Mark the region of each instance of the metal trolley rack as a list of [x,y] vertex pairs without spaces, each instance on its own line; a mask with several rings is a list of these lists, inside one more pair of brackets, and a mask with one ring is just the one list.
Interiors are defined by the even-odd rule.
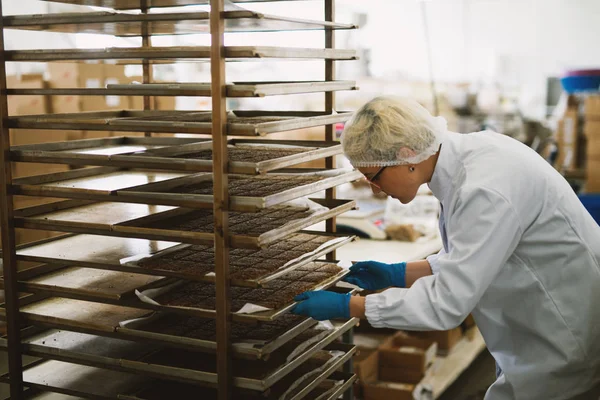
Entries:
[[[308,289],[349,291],[336,285],[346,272],[335,265],[335,249],[356,238],[335,234],[335,216],[356,207],[353,201],[335,199],[335,187],[360,178],[356,171],[334,171],[334,157],[342,151],[334,136],[334,124],[348,120],[351,113],[335,111],[335,91],[356,89],[355,82],[335,80],[334,61],[356,59],[355,51],[335,49],[334,30],[357,28],[353,25],[334,22],[334,0],[324,0],[324,21],[303,20],[250,11],[222,0],[53,0],[74,5],[105,7],[113,11],[11,16],[1,17],[0,44],[0,165],[0,199],[5,301],[0,317],[6,320],[8,333],[0,345],[9,354],[9,373],[0,379],[10,383],[11,399],[37,398],[48,392],[93,399],[157,399],[161,398],[328,399],[352,396],[351,356],[357,351],[350,341],[355,320],[335,321],[332,329],[316,329],[316,321],[288,314],[295,293]],[[6,88],[6,64],[13,62],[73,62],[107,60],[143,65],[142,84],[112,84],[102,88]],[[8,114],[8,96],[142,96],[145,109],[17,116]],[[11,29],[68,33],[92,33],[141,38],[142,47],[89,49],[5,50],[4,32]],[[259,59],[324,60],[324,81],[225,82],[226,62]],[[325,48],[292,48],[257,46],[224,46],[226,32],[273,32],[290,30],[323,30]],[[258,97],[323,92],[324,109],[320,112],[226,110],[227,97]],[[9,129],[18,134],[25,129],[125,132],[122,136],[17,146],[11,146]],[[211,62],[211,82],[152,83],[153,64],[182,62]],[[212,111],[151,110],[151,96],[211,96]],[[57,163],[72,165],[71,171],[12,179],[11,162]],[[205,33],[211,36],[211,46],[177,47],[152,47],[151,36]],[[325,126],[324,141],[268,140],[269,133]],[[16,246],[15,228],[64,232],[60,236]],[[16,195],[55,198],[53,202],[15,210],[13,200]],[[211,11],[152,11],[156,7],[174,7],[209,3]],[[311,160],[325,159],[325,170],[289,168]],[[267,309],[256,313],[240,313],[239,307],[251,303]],[[326,233],[304,230],[325,220]],[[325,198],[306,200],[308,196],[324,191]],[[168,133],[196,134],[192,137],[168,137]],[[144,132],[144,136],[128,136],[126,132]]]

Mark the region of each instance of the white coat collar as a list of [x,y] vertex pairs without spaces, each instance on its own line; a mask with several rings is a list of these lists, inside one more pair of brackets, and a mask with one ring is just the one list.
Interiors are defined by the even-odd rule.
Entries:
[[430,189],[438,200],[442,202],[452,187],[460,161],[458,145],[460,138],[460,134],[452,132],[442,133],[441,148],[431,181],[428,184]]

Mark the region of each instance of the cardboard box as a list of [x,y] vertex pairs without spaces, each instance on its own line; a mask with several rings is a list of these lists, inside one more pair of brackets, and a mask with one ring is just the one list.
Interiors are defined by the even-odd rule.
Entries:
[[162,96],[158,97],[154,97],[154,109],[159,110],[175,110],[176,108],[176,97],[171,97]]
[[408,332],[411,336],[428,340],[431,340],[438,343],[438,354],[445,354],[448,352],[459,342],[462,337],[462,329],[458,327],[451,330],[443,331],[414,331]]
[[586,119],[600,119],[600,95],[590,95],[585,98],[584,103],[584,112]]
[[559,155],[558,153],[557,165],[559,169],[571,170],[583,166],[585,161],[583,150],[585,147],[585,138],[580,133],[580,128],[579,117],[577,109],[569,109],[558,123],[558,128],[556,136],[557,140]]
[[587,159],[600,159],[600,119],[596,120],[586,120],[584,126],[584,133],[587,139],[586,146],[586,155]]
[[57,164],[35,163],[23,163],[20,162],[16,163],[12,163],[11,167],[12,169],[12,175],[14,179],[24,177],[69,171],[71,169],[69,165],[65,164]]
[[438,347],[437,343],[431,340],[412,337],[403,332],[399,332],[386,340],[379,348],[379,379],[385,381],[408,383],[417,383],[421,381],[424,376],[426,371],[431,365],[435,359]]
[[588,193],[600,193],[600,159],[592,159],[588,161],[585,186],[585,191]]
[[[8,95],[8,112],[10,116],[21,115],[25,115],[46,114],[49,110],[49,103],[47,97],[43,95],[29,95],[25,96],[19,95]],[[7,88],[16,89],[40,89],[47,86],[43,79],[43,75],[37,74],[28,74],[30,75],[12,76],[6,76]]]
[[[69,131],[53,130],[40,130],[18,129],[11,129],[9,132],[11,146],[26,145],[51,142],[66,141],[71,137]],[[80,131],[72,131],[76,133]]]
[[[123,65],[107,64],[77,63],[49,63],[47,67],[50,75],[50,87],[57,88],[103,88],[110,84],[126,83],[128,82]],[[52,111],[55,113],[66,113],[84,111],[113,110],[126,109],[129,105],[127,96],[53,96],[52,101]]]
[[390,382],[381,382],[376,382],[364,383],[362,389],[364,400],[384,400],[388,399],[399,400],[413,400],[413,392],[415,388],[415,385]]
[[380,350],[374,352],[360,362],[356,371],[360,382],[363,399],[368,400],[395,399],[393,400],[413,400],[412,393],[416,385],[391,382],[384,382],[379,380],[379,362]]
[[[169,97],[163,96],[161,97],[151,97],[151,109],[158,110],[176,110],[176,97]],[[143,103],[143,96],[129,96],[129,109],[140,110],[144,110]]]

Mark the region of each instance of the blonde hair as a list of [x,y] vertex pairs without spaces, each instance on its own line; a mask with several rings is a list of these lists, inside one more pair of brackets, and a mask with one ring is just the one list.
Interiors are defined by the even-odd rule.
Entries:
[[441,117],[434,117],[423,107],[411,99],[389,96],[375,97],[360,108],[346,124],[341,139],[344,153],[354,167],[386,166],[408,164],[417,164],[427,159],[437,152],[441,141],[441,135],[447,131],[447,124],[445,119]]

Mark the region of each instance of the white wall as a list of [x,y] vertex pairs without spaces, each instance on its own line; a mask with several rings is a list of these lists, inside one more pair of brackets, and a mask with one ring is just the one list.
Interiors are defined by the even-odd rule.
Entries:
[[[545,96],[546,76],[558,75],[565,69],[573,67],[600,66],[600,54],[597,43],[600,36],[600,0],[431,0],[423,2],[416,0],[336,0],[339,22],[352,22],[358,12],[368,14],[367,22],[358,32],[337,32],[338,47],[362,47],[370,50],[370,68],[374,77],[402,81],[428,79],[429,73],[421,6],[425,5],[432,48],[433,72],[435,80],[449,82],[498,83],[503,87],[518,94],[528,114],[541,114]],[[266,71],[270,79],[284,79],[301,75],[305,79],[322,79],[322,63],[306,63],[265,64],[259,69],[257,65],[232,67],[227,71],[231,80],[260,79],[261,73]],[[29,32],[6,32],[7,48],[95,47],[120,45],[115,41],[96,42],[99,37],[78,38],[73,44],[73,36],[56,34],[37,35]],[[227,44],[234,45],[254,44],[311,47],[323,46],[322,32],[275,33],[233,35],[227,36]],[[269,13],[312,19],[322,18],[323,2],[287,2],[257,3],[243,6]],[[63,10],[65,6],[33,0],[2,0],[5,14],[53,12]],[[360,70],[353,67],[351,63],[339,62],[340,78],[359,78]],[[208,44],[207,37],[196,35],[178,38],[176,44]],[[9,72],[14,72],[15,64],[9,64]]]
[[[519,91],[522,103],[530,113],[540,113],[545,97],[546,77],[559,75],[565,69],[583,67],[600,67],[600,52],[597,45],[600,34],[600,0],[431,0],[425,2],[432,48],[433,70],[436,80],[454,82],[499,82],[502,86]],[[368,21],[361,33],[361,44],[372,48],[372,73],[378,77],[413,77],[425,80],[429,75],[420,0],[399,0],[363,2],[356,0],[338,0],[338,9],[348,8],[369,14]]]

